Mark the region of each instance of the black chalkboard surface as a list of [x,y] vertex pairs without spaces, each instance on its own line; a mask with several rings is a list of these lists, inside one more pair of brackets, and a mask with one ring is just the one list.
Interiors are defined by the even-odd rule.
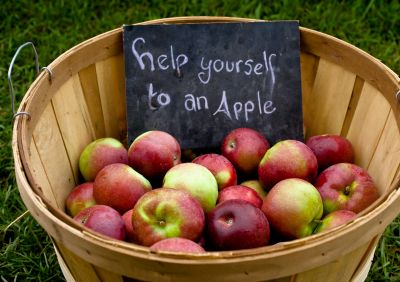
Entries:
[[303,140],[303,127],[301,97],[299,25],[297,21],[274,21],[270,22],[234,23],[139,25],[124,25],[123,32],[127,109],[128,143],[130,144],[136,136],[148,130],[162,130],[168,132],[177,138],[183,149],[190,148],[219,147],[224,136],[234,128],[249,127],[261,131],[271,144],[284,139],[292,139]]

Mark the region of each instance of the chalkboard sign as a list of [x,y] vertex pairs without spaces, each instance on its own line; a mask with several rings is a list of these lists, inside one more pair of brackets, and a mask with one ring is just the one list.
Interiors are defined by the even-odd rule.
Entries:
[[301,96],[299,25],[297,21],[273,21],[271,22],[145,25],[127,25],[123,27],[123,38],[126,84],[128,140],[129,145],[136,136],[148,130],[163,130],[175,136],[183,148],[219,147],[224,136],[230,131],[239,127],[249,127],[261,131],[271,144],[284,139],[292,139],[303,140],[303,128]]

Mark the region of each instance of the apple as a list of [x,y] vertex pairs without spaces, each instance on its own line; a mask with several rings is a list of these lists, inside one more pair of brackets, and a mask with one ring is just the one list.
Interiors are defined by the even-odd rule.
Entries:
[[133,208],[138,199],[145,193],[152,189],[150,182],[143,176],[128,165],[119,163],[115,163],[107,166],[100,170],[94,181],[93,188],[93,193],[96,203],[101,204],[108,205],[112,207],[122,214]]
[[92,206],[96,204],[96,202],[93,195],[93,182],[86,182],[76,186],[68,195],[66,199],[66,209],[67,213],[73,217],[77,214],[82,210],[88,207]]
[[107,165],[114,163],[123,163],[128,164],[128,154],[127,150],[124,146],[119,140],[109,137],[105,137],[93,141],[86,146],[81,153],[79,159],[79,169],[82,175],[86,182],[93,181],[98,172]]
[[205,224],[205,217],[204,212],[199,202],[190,194],[187,191],[168,188],[163,188],[159,189],[155,189],[143,195],[134,206],[132,214],[132,223],[136,238],[139,244],[146,246],[150,246],[159,241],[166,238],[180,237],[195,241],[201,237]]
[[320,171],[321,171],[330,166],[337,163],[354,163],[354,150],[352,145],[350,141],[344,137],[339,135],[331,134],[323,134],[321,135],[316,135],[311,137],[307,140],[306,144],[314,153],[318,161],[318,167]]
[[133,208],[124,213],[122,216],[123,222],[124,220],[126,235],[126,241],[131,242],[136,242],[135,235],[135,231],[134,233],[132,222],[132,218]]
[[232,186],[237,184],[237,176],[236,171],[233,165],[227,158],[222,155],[213,153],[207,153],[209,154],[204,154],[195,158],[192,162],[203,166],[210,170],[210,171],[214,176],[216,178],[219,191],[227,187]]
[[314,233],[318,233],[331,229],[349,222],[356,217],[357,214],[351,211],[347,210],[336,210],[324,216],[321,220],[314,232]]
[[178,141],[170,134],[164,131],[152,130],[153,131],[148,131],[136,137],[129,147],[128,152],[129,165],[145,177],[151,181],[161,181],[166,172],[172,167],[180,163],[181,161],[181,150]]
[[354,164],[348,163],[338,163],[340,164],[335,164],[322,171],[315,181],[315,186],[321,195],[323,202],[325,214],[338,210],[343,209],[352,211],[356,213],[360,212],[373,203],[379,196],[379,192],[372,178],[366,170]]
[[96,204],[96,205],[84,209],[77,214],[73,219],[82,224],[90,229],[102,234],[113,238],[119,240],[125,240],[125,228],[123,220],[120,214],[114,209],[106,205],[100,205]]
[[229,159],[238,171],[245,175],[255,174],[257,171],[258,164],[270,146],[266,138],[259,132],[250,128],[237,128],[228,133],[224,138],[222,142],[221,149],[222,155]]
[[150,251],[156,252],[163,251],[171,252],[190,253],[205,253],[205,251],[203,247],[191,240],[185,238],[175,237],[173,238],[167,238],[157,242],[150,246]]
[[263,201],[262,210],[268,219],[273,230],[274,230],[287,239],[295,239],[305,237],[312,234],[323,214],[323,205],[321,197],[317,189],[310,183],[302,179],[296,178],[291,178],[279,181],[267,194]]
[[216,204],[218,195],[218,185],[216,180],[212,173],[208,169],[201,165],[193,163],[181,163],[171,168],[165,175],[163,182],[163,187],[184,190],[188,192],[199,201],[205,212],[208,212],[214,208]]
[[246,201],[252,204],[257,208],[261,208],[263,201],[263,200],[256,191],[248,187],[240,185],[235,185],[226,188],[223,190],[219,192],[219,195],[217,200],[217,204],[221,203],[228,200],[237,199],[241,199]]
[[234,199],[225,201],[217,205],[211,212],[207,214],[207,238],[212,247],[217,250],[233,250],[253,248],[264,246],[268,244],[270,236],[270,231],[268,219],[259,208],[248,202],[240,199]]
[[240,185],[248,187],[256,191],[262,199],[265,197],[267,193],[264,186],[261,181],[260,181],[256,179],[252,179],[244,181],[240,184]]
[[279,141],[268,150],[262,159],[258,167],[258,175],[260,180],[268,190],[280,181],[289,178],[300,178],[310,182],[312,182],[318,173],[318,165],[316,157],[310,148],[304,143],[300,141],[287,139],[287,140]]

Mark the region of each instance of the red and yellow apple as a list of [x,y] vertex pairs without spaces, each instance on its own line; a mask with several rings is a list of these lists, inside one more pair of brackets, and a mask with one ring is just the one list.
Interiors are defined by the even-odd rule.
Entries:
[[193,163],[181,163],[171,168],[165,175],[163,182],[163,187],[184,190],[188,192],[199,201],[205,212],[208,212],[214,208],[216,204],[218,195],[218,185],[216,180],[212,173],[208,169],[201,165]]
[[290,178],[278,182],[268,193],[263,202],[262,210],[268,219],[273,230],[287,239],[294,239],[306,237],[312,234],[323,214],[323,206],[321,197],[317,189],[311,184],[303,179],[295,178]]
[[279,142],[278,142],[269,149],[268,150],[260,162],[258,168],[258,175],[260,180],[268,190],[281,180],[292,178],[300,178],[310,182],[314,180],[318,172],[318,165],[317,160],[314,154],[308,146],[302,142],[295,140],[284,140]]
[[133,231],[132,218],[133,208],[124,213],[122,216],[123,222],[124,220],[126,235],[126,241],[135,243],[136,241],[135,236],[135,232]]
[[173,238],[167,238],[157,242],[150,246],[150,251],[156,252],[163,251],[169,252],[190,253],[204,253],[205,251],[203,247],[191,240],[185,238],[175,237]]
[[160,189],[155,189],[145,194],[139,199],[134,208],[132,214],[132,221],[133,229],[135,233],[135,237],[139,244],[146,246],[150,246],[159,241],[166,238],[180,237],[195,241],[201,237],[205,224],[205,217],[204,212],[199,202],[190,194],[187,191],[168,188],[162,188]]
[[344,224],[348,222],[349,222],[355,218],[357,214],[351,211],[347,210],[336,210],[324,216],[321,220],[321,221],[316,228],[314,232],[314,233],[318,233],[335,228],[336,227]]
[[93,182],[86,182],[76,186],[68,195],[66,199],[66,209],[67,213],[73,217],[77,214],[82,210],[88,207],[92,206],[96,204],[96,202],[93,195]]
[[145,177],[151,181],[161,181],[167,171],[172,167],[181,162],[181,150],[178,141],[170,134],[164,131],[152,130],[153,131],[148,131],[136,137],[129,147],[128,153],[129,165]]
[[128,165],[119,163],[115,163],[104,167],[96,176],[93,186],[93,193],[96,203],[110,206],[122,214],[133,208],[138,199],[145,193],[152,189],[150,182],[143,176]]
[[82,210],[73,219],[81,223],[85,226],[92,230],[112,238],[120,240],[125,240],[125,228],[123,220],[120,214],[114,209],[106,205],[95,205]]
[[118,140],[110,137],[106,137],[95,140],[88,144],[83,150],[80,155],[79,162],[79,169],[85,181],[89,182],[94,180],[96,175],[101,169],[110,164],[115,163],[123,163],[128,164],[128,155],[127,150],[122,143]]
[[256,191],[262,199],[265,197],[267,193],[264,186],[260,180],[254,179],[249,179],[251,180],[246,180],[241,183],[240,184],[240,185],[248,187]]
[[255,174],[257,171],[258,164],[270,146],[266,138],[258,131],[250,128],[237,128],[228,133],[224,138],[222,142],[221,149],[222,154],[233,164],[238,171],[245,175]]
[[358,213],[372,204],[379,196],[379,192],[372,178],[366,170],[354,164],[348,163],[339,163],[329,167],[322,172],[320,174],[315,181],[315,186],[321,195],[323,202],[325,214],[342,209],[349,210]]
[[232,164],[227,158],[222,155],[213,153],[204,154],[195,158],[192,162],[203,166],[210,170],[210,171],[214,176],[216,178],[219,191],[227,187],[232,186],[237,184],[237,176],[235,168]]
[[352,145],[350,141],[344,137],[339,135],[331,134],[324,134],[312,136],[307,140],[306,144],[314,153],[318,161],[318,167],[320,171],[334,164],[343,162],[348,163],[353,163],[354,159],[354,150]]
[[259,208],[248,202],[240,199],[234,199],[225,201],[217,205],[211,212],[207,214],[207,239],[214,250],[233,250],[253,248],[264,246],[268,244],[270,236],[270,231],[268,219]]
[[230,186],[219,192],[219,195],[217,200],[217,204],[221,203],[228,200],[239,199],[244,200],[252,204],[257,208],[261,208],[263,201],[263,200],[258,194],[256,191],[248,187],[240,185],[233,185],[235,186]]

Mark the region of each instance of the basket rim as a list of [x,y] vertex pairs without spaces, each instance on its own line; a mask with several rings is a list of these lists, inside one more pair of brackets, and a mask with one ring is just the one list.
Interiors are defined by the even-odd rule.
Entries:
[[[29,161],[29,145],[26,137],[29,137],[29,120],[20,115],[14,120],[13,140],[12,144],[14,159],[16,164],[15,168],[18,172],[21,182],[26,183],[26,188],[25,186],[18,189],[29,189],[42,200],[42,204],[48,212],[45,217],[63,224],[66,230],[79,232],[84,239],[110,246],[118,250],[133,253],[157,260],[179,260],[200,261],[207,263],[210,258],[224,262],[228,259],[236,260],[251,256],[252,260],[258,256],[278,256],[291,251],[301,251],[307,243],[308,247],[319,245],[331,240],[336,234],[340,237],[353,231],[363,224],[366,219],[378,216],[377,212],[394,205],[400,200],[399,185],[399,179],[392,185],[390,190],[381,197],[371,209],[365,212],[358,218],[347,224],[329,232],[317,234],[308,237],[287,242],[248,250],[244,250],[217,252],[210,252],[206,255],[198,254],[187,255],[173,254],[158,254],[150,253],[146,247],[132,247],[131,244],[120,242],[101,236],[75,222],[67,215],[48,201],[37,187],[32,176]],[[398,101],[387,93],[393,89],[400,90],[400,80],[397,75],[381,62],[367,53],[346,42],[321,32],[306,28],[300,27],[301,32],[316,37],[321,37],[325,40],[332,40],[338,44],[354,49],[357,54],[367,59],[385,74],[390,85],[382,89],[392,107]],[[154,20],[136,24],[170,23],[179,22],[186,23],[190,21],[214,21],[221,22],[225,21],[246,22],[259,20],[253,19],[226,17],[178,17]],[[99,39],[121,33],[121,28],[117,28],[86,40],[73,47],[62,54],[48,66],[52,68],[61,63],[64,59],[85,47],[86,45]],[[20,105],[19,111],[28,111],[35,101],[34,95],[40,83],[46,83],[46,73],[41,73],[29,88]],[[314,46],[307,44],[305,51],[313,51]],[[344,60],[339,57],[332,57],[332,60]],[[391,218],[397,213],[393,210],[390,214]],[[400,118],[397,114],[398,127],[400,122]]]

